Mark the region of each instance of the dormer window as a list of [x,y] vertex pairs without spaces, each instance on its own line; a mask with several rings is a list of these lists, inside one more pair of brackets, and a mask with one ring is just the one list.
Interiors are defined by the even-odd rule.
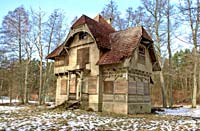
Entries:
[[138,57],[138,62],[141,64],[145,65],[145,48],[143,46],[139,46]]
[[85,32],[80,32],[79,35],[79,40],[82,40],[87,39],[88,34]]

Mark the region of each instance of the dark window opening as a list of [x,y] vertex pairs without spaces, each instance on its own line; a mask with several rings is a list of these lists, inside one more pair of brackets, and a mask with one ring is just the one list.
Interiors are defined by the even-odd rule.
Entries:
[[87,35],[88,36],[86,32],[80,32],[79,35],[79,40],[82,40],[87,39]]
[[138,60],[139,58],[139,63],[144,64],[145,64],[145,48],[141,46],[139,46],[139,53]]
[[113,81],[104,81],[104,93],[107,94],[113,94],[113,89],[114,91],[113,87],[114,89],[114,85]]

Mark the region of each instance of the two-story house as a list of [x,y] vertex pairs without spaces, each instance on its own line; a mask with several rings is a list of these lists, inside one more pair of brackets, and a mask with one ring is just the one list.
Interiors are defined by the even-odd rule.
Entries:
[[115,31],[110,24],[99,15],[92,19],[83,14],[72,26],[66,39],[63,43],[48,55],[47,59],[55,60],[54,72],[57,77],[56,100],[57,106],[67,100],[79,100],[84,108],[91,108],[96,111],[105,111],[125,114],[142,113],[147,113],[151,111],[150,89],[151,77],[153,71],[159,71],[160,67],[154,50],[153,41],[151,38],[142,26],[138,27],[129,28],[125,30]]

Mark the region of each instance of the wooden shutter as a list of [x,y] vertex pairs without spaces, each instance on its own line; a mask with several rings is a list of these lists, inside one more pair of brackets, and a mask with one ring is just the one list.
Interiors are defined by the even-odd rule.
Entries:
[[137,94],[137,86],[136,81],[131,81],[133,82],[129,82],[129,92],[127,93],[132,94]]
[[137,94],[139,94],[143,95],[144,93],[144,83],[142,82],[137,82]]
[[67,80],[61,80],[61,90],[60,94],[62,95],[66,95],[67,93]]
[[104,93],[107,94],[113,94],[113,90],[114,86],[113,81],[104,81]]
[[114,91],[116,93],[127,93],[128,86],[128,82],[125,80],[116,80],[114,83],[114,88],[115,86]]
[[77,51],[77,66],[78,64],[81,69],[86,67],[84,66],[89,63],[89,47],[85,48],[79,49]]
[[150,93],[149,89],[149,85],[146,81],[144,84],[144,95],[149,95]]

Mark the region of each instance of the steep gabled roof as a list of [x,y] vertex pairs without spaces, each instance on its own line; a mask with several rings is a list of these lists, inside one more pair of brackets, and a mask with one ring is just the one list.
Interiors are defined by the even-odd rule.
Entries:
[[[93,20],[85,15],[83,15],[72,25],[71,30],[78,28],[82,25],[86,24],[89,30],[96,42],[99,49],[107,49],[107,53],[106,51],[100,58],[97,63],[97,64],[101,65],[112,64],[121,63],[123,62],[125,58],[130,58],[135,48],[137,47],[141,40],[150,41],[150,45],[148,50],[149,50],[152,63],[154,64],[153,70],[156,71],[160,70],[160,66],[159,66],[153,46],[153,41],[151,38],[142,26],[139,27],[129,28],[126,30],[119,31],[115,31],[110,24],[109,24],[105,21],[101,15],[97,15]],[[67,46],[64,43],[59,46],[46,57],[48,59],[55,59],[55,57],[59,55],[59,54],[63,48],[63,46]]]
[[98,48],[102,48],[109,49],[111,48],[109,41],[109,34],[115,32],[115,30],[104,20],[102,16],[99,15],[95,17],[95,20],[90,18],[85,15],[82,15],[72,26],[71,28],[73,29],[85,24],[87,25],[90,31],[95,39],[97,43]]
[[62,44],[60,45],[49,54],[47,55],[46,59],[50,59],[54,60],[56,56],[58,56],[60,51],[63,49],[63,45],[65,44]]
[[123,58],[127,58],[131,56],[133,51],[138,44],[142,38],[143,34],[143,28],[141,27],[137,27],[133,28],[129,28],[126,30],[120,31],[110,34],[111,50],[107,52],[103,55],[102,56],[99,60],[97,64],[101,65],[110,64],[120,63],[125,59]]

